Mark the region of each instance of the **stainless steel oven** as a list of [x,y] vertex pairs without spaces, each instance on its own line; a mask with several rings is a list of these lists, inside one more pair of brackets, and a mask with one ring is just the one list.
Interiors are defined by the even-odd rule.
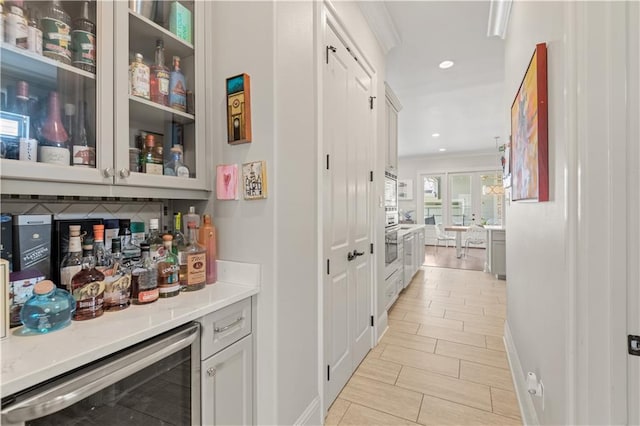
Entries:
[[385,278],[387,278],[394,273],[398,266],[395,261],[398,259],[398,227],[397,226],[393,227],[385,229]]
[[201,423],[200,394],[200,324],[190,323],[109,356],[38,386],[2,399],[1,421],[3,425],[61,425],[72,424],[111,425],[146,425],[155,424],[192,425]]
[[389,171],[385,171],[385,188],[384,192],[385,202],[385,226],[388,227],[394,226],[398,224],[398,211],[397,188],[397,176]]

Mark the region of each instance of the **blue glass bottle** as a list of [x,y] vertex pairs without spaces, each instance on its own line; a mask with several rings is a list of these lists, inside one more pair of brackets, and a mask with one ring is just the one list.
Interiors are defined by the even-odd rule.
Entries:
[[46,333],[63,328],[70,324],[73,313],[76,308],[76,304],[75,300],[71,294],[65,290],[57,288],[53,282],[49,280],[45,280],[35,284],[33,295],[25,304],[20,313],[20,318],[26,329],[39,333]]
[[186,111],[186,79],[180,68],[180,57],[174,55],[173,60],[173,69],[170,74],[169,87],[169,106],[180,111]]

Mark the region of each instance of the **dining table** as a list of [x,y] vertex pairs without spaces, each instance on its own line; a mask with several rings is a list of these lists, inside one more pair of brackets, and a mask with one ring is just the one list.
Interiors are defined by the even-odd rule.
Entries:
[[445,226],[445,231],[456,232],[455,240],[456,246],[456,257],[461,259],[463,253],[462,248],[462,233],[467,231],[469,228],[469,226],[453,225],[449,226]]

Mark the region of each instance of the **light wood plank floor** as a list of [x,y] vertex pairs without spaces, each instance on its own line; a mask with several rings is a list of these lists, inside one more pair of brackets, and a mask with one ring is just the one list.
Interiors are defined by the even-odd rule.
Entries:
[[423,267],[416,275],[409,287],[405,289],[389,312],[389,328],[380,342],[365,358],[331,407],[325,420],[325,425],[521,425],[521,418],[502,338],[506,307],[506,283],[484,272],[431,267]]

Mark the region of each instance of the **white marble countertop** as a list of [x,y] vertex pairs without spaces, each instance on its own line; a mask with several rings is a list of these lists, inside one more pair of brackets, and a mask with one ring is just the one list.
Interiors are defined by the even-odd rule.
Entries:
[[74,321],[67,328],[47,334],[24,335],[23,327],[12,329],[9,336],[0,342],[1,366],[0,388],[2,397],[32,386],[196,319],[258,293],[260,288],[260,266],[252,264],[218,261],[218,282],[198,291],[181,294],[177,297],[162,299],[148,305],[133,305],[122,311],[105,313],[99,318],[80,322]]
[[398,231],[398,237],[399,239],[410,233],[420,230],[423,230],[425,227],[425,225],[419,224],[401,224]]

